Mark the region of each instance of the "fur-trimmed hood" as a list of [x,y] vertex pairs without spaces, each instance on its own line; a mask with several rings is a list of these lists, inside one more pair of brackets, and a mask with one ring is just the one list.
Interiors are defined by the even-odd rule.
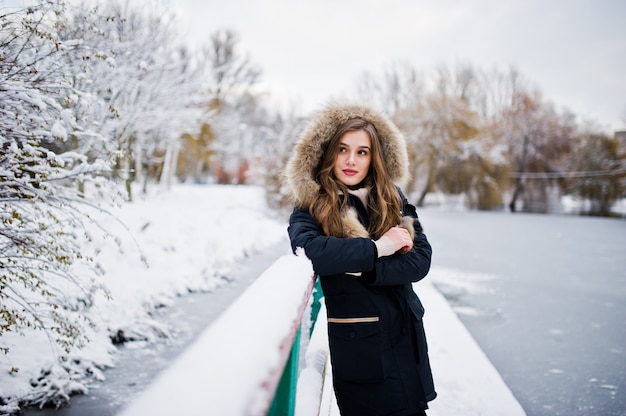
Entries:
[[384,114],[368,106],[357,104],[344,104],[334,103],[328,105],[322,110],[315,114],[303,131],[284,170],[284,179],[295,205],[301,208],[308,209],[314,196],[319,192],[320,186],[315,179],[315,171],[319,164],[323,155],[323,144],[329,142],[339,127],[348,120],[354,118],[360,118],[368,121],[374,125],[380,138],[383,156],[388,173],[394,183],[402,187],[409,178],[408,159],[405,138],[389,118]]

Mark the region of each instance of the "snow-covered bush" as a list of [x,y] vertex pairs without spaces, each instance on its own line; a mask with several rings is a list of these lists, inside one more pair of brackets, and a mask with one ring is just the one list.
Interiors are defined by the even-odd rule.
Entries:
[[[104,136],[83,113],[101,104],[101,97],[78,90],[76,80],[89,75],[88,48],[81,38],[67,38],[60,35],[67,26],[65,4],[50,0],[24,9],[1,9],[0,14],[0,241],[0,351],[7,362],[12,362],[9,336],[30,336],[34,333],[46,334],[50,347],[50,352],[62,369],[68,352],[87,344],[92,323],[84,312],[90,309],[96,296],[107,292],[97,280],[101,270],[94,260],[97,250],[91,242],[109,233],[91,218],[93,213],[105,211],[120,198],[114,183],[105,177],[110,171],[110,154],[103,148],[85,146],[82,138],[89,138],[91,143],[103,143]],[[45,370],[41,379],[31,383],[46,387],[39,393],[17,401],[35,400],[42,403],[67,394],[65,387],[47,382]],[[0,405],[8,398],[14,408],[15,398],[2,397]],[[17,365],[10,372],[20,372]],[[68,384],[73,377],[67,373]]]
[[67,56],[80,52],[79,42],[64,44],[54,33],[64,6],[59,3],[43,3],[39,6],[2,15],[0,74],[0,146],[2,153],[0,164],[0,267],[0,336],[6,332],[20,332],[25,328],[42,329],[65,350],[85,342],[83,326],[90,324],[67,312],[88,307],[98,287],[92,276],[87,278],[74,274],[70,268],[75,262],[91,260],[90,254],[78,245],[78,238],[88,217],[79,206],[96,205],[83,197],[85,183],[94,181],[95,186],[103,185],[94,175],[108,168],[107,164],[72,151],[54,151],[63,148],[73,131],[87,131],[77,123],[72,113],[72,74],[66,72],[61,64]]

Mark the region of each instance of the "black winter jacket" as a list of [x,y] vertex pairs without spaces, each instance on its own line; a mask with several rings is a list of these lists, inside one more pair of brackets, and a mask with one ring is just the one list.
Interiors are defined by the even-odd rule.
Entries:
[[[302,246],[320,278],[328,314],[328,329],[334,386],[338,404],[343,416],[388,415],[410,415],[427,408],[427,402],[436,397],[428,356],[426,339],[422,320],[424,309],[411,284],[421,280],[429,271],[432,250],[419,222],[414,206],[400,193],[405,216],[414,217],[414,247],[407,253],[377,258],[376,246],[370,238],[341,238],[324,236],[320,226],[306,210],[296,208],[291,215],[288,230],[293,251]],[[349,204],[357,210],[359,220],[367,229],[368,221],[366,209],[357,197],[349,194]],[[360,276],[349,274],[360,272]]]

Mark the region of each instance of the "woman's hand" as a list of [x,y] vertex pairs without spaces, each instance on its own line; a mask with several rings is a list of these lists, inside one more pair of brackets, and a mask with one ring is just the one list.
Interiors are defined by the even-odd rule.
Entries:
[[402,251],[404,253],[410,251],[413,246],[413,240],[412,240],[409,232],[403,227],[396,226],[387,231],[380,239],[375,241],[378,252],[378,257],[387,256],[391,255],[398,251]]

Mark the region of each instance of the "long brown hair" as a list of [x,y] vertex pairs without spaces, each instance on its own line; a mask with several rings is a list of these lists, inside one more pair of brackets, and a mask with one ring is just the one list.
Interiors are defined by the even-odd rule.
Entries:
[[332,171],[340,149],[340,140],[345,133],[352,131],[362,130],[369,134],[371,142],[371,161],[369,170],[362,185],[371,187],[368,199],[367,209],[370,222],[368,232],[372,238],[377,239],[394,226],[399,224],[401,217],[401,205],[399,195],[394,183],[390,179],[383,156],[379,135],[374,125],[368,121],[360,118],[352,118],[340,125],[330,140],[326,144],[321,162],[316,171],[316,180],[321,186],[320,192],[314,197],[309,209],[312,216],[318,221],[326,235],[344,237],[341,214],[348,209],[348,187],[337,179]]

